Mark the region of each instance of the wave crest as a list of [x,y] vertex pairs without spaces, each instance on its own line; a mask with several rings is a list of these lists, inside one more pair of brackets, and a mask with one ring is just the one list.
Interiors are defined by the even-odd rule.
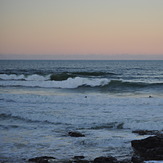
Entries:
[[23,74],[0,74],[0,79],[3,80],[22,80],[41,81],[39,80],[44,81],[49,80],[60,81],[67,80],[69,78],[81,77],[85,78],[100,77],[104,77],[102,78],[114,75],[117,75],[113,73],[104,72],[100,72],[96,71],[98,72],[69,72],[55,73],[39,74],[41,73],[37,74],[29,74],[31,75]]
[[68,78],[67,80],[57,81],[49,81],[51,80],[43,81],[38,81],[38,80],[33,81],[27,80],[29,81],[0,81],[0,85],[3,86],[20,86],[31,87],[35,87],[52,88],[77,88],[81,86],[98,87],[98,86],[100,87],[105,85],[109,83],[110,80],[105,78],[100,79],[96,78],[88,78],[76,77],[74,78]]
[[[75,75],[75,73],[63,73],[61,74],[57,74],[42,76],[44,75],[39,75],[35,74],[26,76],[27,75],[16,75],[12,74],[10,75],[4,74],[0,74],[0,86],[16,86],[23,87],[21,86],[28,87],[33,87],[54,88],[65,88],[69,89],[82,88],[92,88],[96,89],[99,88],[104,91],[113,90],[131,90],[135,89],[152,88],[161,88],[162,90],[163,84],[162,82],[158,83],[150,83],[135,81],[114,80],[113,79],[112,77],[103,77],[105,76],[99,77],[100,76],[93,77],[89,76],[87,77],[79,76],[81,77]],[[88,73],[89,75],[93,75],[94,74]],[[102,75],[97,73],[96,75]]]

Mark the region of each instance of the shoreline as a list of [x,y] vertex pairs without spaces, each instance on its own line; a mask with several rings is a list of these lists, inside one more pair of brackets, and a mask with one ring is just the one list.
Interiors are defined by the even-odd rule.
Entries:
[[[133,150],[133,154],[130,157],[130,159],[118,160],[114,157],[110,156],[104,157],[105,156],[97,157],[93,160],[86,160],[84,156],[75,156],[72,158],[68,160],[58,160],[54,157],[50,157],[44,156],[40,157],[32,158],[27,161],[30,163],[34,162],[37,163],[58,163],[56,162],[65,163],[146,163],[153,163],[153,161],[157,163],[158,162],[159,163],[163,162],[163,133],[159,131],[155,130],[137,130],[132,132],[135,133],[139,135],[150,135],[147,138],[138,140],[132,140],[131,142],[131,146]],[[81,133],[77,132],[72,132],[67,134],[69,134],[69,136],[76,137],[81,137],[86,136]]]
[[[130,157],[119,160],[115,157],[109,156],[103,156],[97,157],[91,160],[88,159],[84,156],[80,155],[65,159],[59,159],[58,160],[56,156],[40,156],[32,158],[23,158],[18,160],[15,162],[21,163],[159,163],[163,162],[163,135],[162,131],[152,130],[137,130],[132,132],[139,135],[148,135],[148,137],[143,139],[136,140],[132,140],[130,143],[133,151]],[[86,136],[81,133],[77,132],[72,132],[68,133],[68,136],[75,137],[82,137]],[[15,160],[9,159],[11,160],[7,160],[4,158],[1,163],[12,163],[16,161]]]

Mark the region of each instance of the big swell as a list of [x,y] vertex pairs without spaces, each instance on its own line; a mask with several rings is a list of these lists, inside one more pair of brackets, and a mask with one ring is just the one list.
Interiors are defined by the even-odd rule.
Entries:
[[145,88],[163,88],[163,84],[162,82],[154,83],[149,83],[137,81],[130,81],[119,79],[114,78],[115,74],[110,73],[96,72],[90,73],[84,72],[74,73],[67,73],[55,74],[41,75],[37,74],[29,75],[4,74],[0,74],[0,86],[4,86],[3,87],[7,86],[32,87],[55,88],[67,88],[71,89],[80,88],[86,88],[90,87],[90,88],[111,89],[117,89],[115,88],[121,89],[128,88],[126,89]]

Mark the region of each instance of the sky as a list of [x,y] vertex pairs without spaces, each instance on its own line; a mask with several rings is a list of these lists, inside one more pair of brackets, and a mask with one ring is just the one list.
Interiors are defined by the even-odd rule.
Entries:
[[0,0],[0,59],[163,59],[163,0]]

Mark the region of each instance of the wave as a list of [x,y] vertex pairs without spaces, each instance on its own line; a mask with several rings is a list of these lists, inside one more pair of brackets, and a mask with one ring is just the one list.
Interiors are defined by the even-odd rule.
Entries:
[[115,75],[112,73],[98,72],[72,72],[70,73],[64,73],[56,74],[52,74],[50,77],[51,80],[59,81],[66,80],[69,78],[82,77],[96,77],[110,75]]
[[50,76],[50,75],[43,76],[41,75],[35,74],[31,75],[27,75],[21,74],[22,75],[10,74],[11,75],[5,74],[0,74],[0,80],[12,80],[10,81],[14,80],[18,80],[33,81],[44,81],[49,80]]
[[[63,80],[58,79],[54,80],[49,80],[50,76],[43,77],[43,76],[35,75],[33,75],[26,77],[26,80],[22,80],[24,77],[22,76],[17,78],[22,79],[20,80],[0,80],[0,86],[4,86],[2,87],[8,86],[13,87],[11,86],[22,87],[33,87],[52,88],[60,88],[75,89],[79,88],[81,89],[88,88],[99,89],[104,91],[113,90],[121,90],[128,89],[132,90],[134,89],[153,88],[161,88],[163,87],[163,83],[150,83],[134,81],[115,80],[107,78],[98,78],[96,77],[92,78],[80,77],[60,76],[59,74],[58,78],[62,77],[62,79]],[[14,78],[17,76],[7,76],[7,78]],[[63,79],[64,77],[65,79],[64,81]],[[55,76],[56,78],[58,77],[56,76]]]
[[59,81],[40,81],[37,80],[33,81],[0,81],[0,86],[17,86],[22,87],[20,86],[29,87],[35,87],[52,88],[77,88],[81,86],[85,86],[94,87],[103,86],[109,83],[110,80],[105,78],[103,79],[99,78],[88,78],[77,77],[73,78],[68,78],[67,80]]
[[114,88],[118,87],[129,88],[142,88],[153,87],[157,86],[155,87],[159,86],[163,86],[163,83],[148,83],[136,81],[130,81],[116,80],[111,80],[108,84],[104,86],[104,88],[108,87],[112,87]]
[[117,75],[115,73],[105,72],[100,72],[96,71],[98,72],[73,72],[72,74],[86,76],[106,76],[111,75],[109,76],[113,75]]
[[124,123],[125,122],[110,122],[112,123],[103,124],[92,127],[90,129],[96,130],[101,129],[123,129]]
[[49,80],[60,81],[67,80],[68,78],[83,77],[103,77],[115,75],[117,74],[105,72],[63,72],[61,73],[55,73],[39,74],[41,73],[35,74],[29,74],[31,75],[27,74],[0,74],[0,80],[18,80],[35,81],[45,81]]
[[108,76],[117,75],[113,73],[99,72],[70,72],[72,73],[68,72],[64,72],[62,73],[56,74],[52,74],[50,77],[51,80],[59,81],[66,80],[69,78],[80,77],[104,77]]
[[63,123],[59,123],[51,122],[47,120],[34,120],[19,116],[17,116],[10,114],[1,113],[0,115],[0,119],[6,120],[10,119],[15,120],[23,121],[31,123],[39,123],[48,124],[59,125]]
[[67,80],[68,78],[72,78],[77,77],[75,75],[66,73],[62,73],[60,74],[53,74],[50,76],[50,80],[59,81]]

